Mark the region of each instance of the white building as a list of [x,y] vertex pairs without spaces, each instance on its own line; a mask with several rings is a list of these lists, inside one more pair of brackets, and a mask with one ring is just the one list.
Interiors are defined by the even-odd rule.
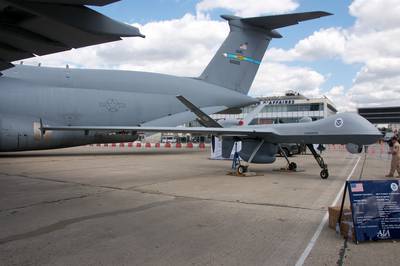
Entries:
[[261,124],[284,123],[290,123],[299,122],[300,118],[309,117],[313,120],[316,120],[327,117],[336,113],[337,111],[332,101],[326,97],[318,98],[307,98],[297,93],[290,91],[283,96],[265,97],[259,97],[260,101],[259,103],[254,105],[245,107],[241,109],[243,111],[239,114],[234,114],[224,113],[211,115],[215,119],[242,119],[257,106],[262,103],[265,106],[250,124]]

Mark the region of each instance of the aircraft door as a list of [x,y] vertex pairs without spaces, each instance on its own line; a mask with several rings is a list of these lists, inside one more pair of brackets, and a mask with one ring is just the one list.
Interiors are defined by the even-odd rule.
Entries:
[[28,147],[28,134],[24,133],[18,133],[17,138],[17,149],[23,149]]
[[32,123],[30,118],[15,116],[4,116],[2,115],[0,119],[0,151],[16,151],[25,150],[30,147],[30,143],[29,139],[31,138],[32,133],[29,133],[29,125]]

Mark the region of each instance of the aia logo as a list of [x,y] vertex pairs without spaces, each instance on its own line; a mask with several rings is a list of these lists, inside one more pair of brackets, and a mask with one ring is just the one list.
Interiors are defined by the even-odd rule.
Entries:
[[379,230],[377,234],[377,238],[382,239],[388,239],[392,236],[390,236],[390,231],[388,230]]

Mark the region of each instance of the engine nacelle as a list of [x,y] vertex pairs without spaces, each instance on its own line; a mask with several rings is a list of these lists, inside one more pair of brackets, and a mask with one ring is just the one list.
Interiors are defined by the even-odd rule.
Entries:
[[239,120],[230,118],[224,118],[222,119],[218,119],[217,122],[225,128],[234,127],[240,125],[239,122]]
[[[251,163],[267,164],[275,162],[278,149],[278,145],[269,143],[264,143],[259,149],[252,160]],[[240,157],[247,162],[251,159],[250,158],[254,151],[256,149],[260,142],[259,140],[254,140],[250,139],[248,140],[243,140],[242,143],[242,148],[240,152],[239,153]]]
[[139,136],[135,133],[129,132],[125,133],[123,132],[113,134],[92,132],[86,135],[83,131],[81,132],[46,131],[43,136],[40,127],[39,118],[15,116],[12,116],[0,114],[0,152],[6,152],[32,150],[70,147],[95,143],[104,143],[127,142],[135,141]]
[[363,146],[361,145],[351,143],[347,143],[349,144],[346,144],[346,148],[349,153],[356,154],[361,153],[363,149]]

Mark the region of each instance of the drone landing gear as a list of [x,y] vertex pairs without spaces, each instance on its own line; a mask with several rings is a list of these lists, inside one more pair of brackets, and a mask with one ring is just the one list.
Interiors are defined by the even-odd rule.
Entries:
[[319,166],[321,167],[320,177],[323,179],[327,179],[329,177],[329,173],[327,163],[326,165],[322,157],[317,153],[312,144],[307,144],[307,146],[312,153]]
[[244,165],[239,165],[236,170],[237,175],[244,175],[247,171],[248,173],[248,166]]
[[[237,145],[235,142],[235,151],[232,162],[232,167],[231,167],[233,176],[234,175],[241,176],[254,176],[257,174],[253,172],[249,172],[248,169],[249,165],[245,165],[241,164],[241,162],[239,154],[237,151]],[[250,164],[254,158],[256,154],[264,142],[264,140],[260,140],[259,144],[256,146],[249,159],[247,163]]]
[[290,162],[286,153],[279,144],[278,147],[280,151],[281,155],[283,155],[285,159],[287,162],[287,170],[292,171],[296,171],[297,169],[297,164],[294,162]]
[[238,152],[235,152],[232,162],[232,166],[231,171],[229,174],[231,175],[238,176],[252,176],[256,175],[256,173],[248,171],[249,165],[245,165],[241,164],[241,161]]

